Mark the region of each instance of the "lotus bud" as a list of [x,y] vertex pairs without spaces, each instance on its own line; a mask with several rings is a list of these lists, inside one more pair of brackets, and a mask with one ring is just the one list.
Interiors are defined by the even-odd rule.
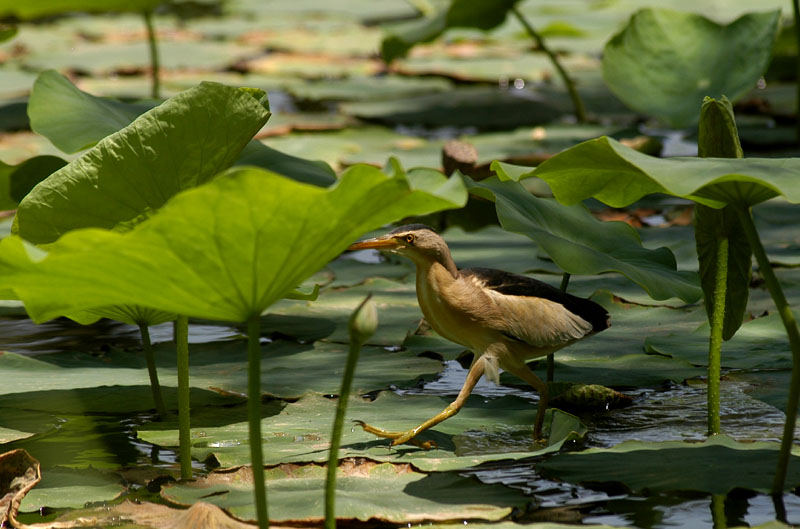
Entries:
[[370,293],[355,310],[350,318],[348,328],[351,341],[360,345],[364,344],[374,333],[378,325],[378,319],[377,308],[375,304],[372,300],[372,294]]

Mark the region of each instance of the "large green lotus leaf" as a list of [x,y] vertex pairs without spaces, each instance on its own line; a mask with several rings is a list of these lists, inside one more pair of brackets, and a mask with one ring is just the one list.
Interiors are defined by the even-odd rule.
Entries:
[[102,318],[106,318],[132,325],[145,324],[143,325],[151,326],[175,320],[177,316],[173,313],[166,312],[137,305],[120,305],[114,306],[95,308],[65,315],[75,321],[84,325],[87,325],[95,322]]
[[73,153],[93,146],[100,140],[125,127],[140,115],[156,106],[156,102],[124,103],[110,98],[94,96],[80,90],[64,76],[52,69],[39,74],[33,86],[28,104],[28,113],[33,131],[46,137],[61,150],[67,153]]
[[[127,126],[143,113],[154,107],[154,102],[141,102],[127,103],[111,98],[94,96],[77,88],[65,77],[54,71],[47,71],[40,74],[35,83],[27,106],[33,130],[46,137],[64,152],[75,152],[92,146],[107,136]],[[246,144],[236,159],[234,165],[249,165],[265,168],[303,182],[326,186],[335,181],[335,174],[326,163],[307,160],[282,153],[263,144],[259,141],[253,140]],[[237,117],[240,121],[247,119],[247,108],[241,108]],[[253,117],[261,116],[262,112],[256,112]]]
[[39,0],[32,2],[18,2],[14,0],[0,0],[0,15],[6,16],[11,15],[24,19],[28,19],[75,11],[104,12],[123,12],[127,11],[134,12],[141,12],[150,10],[161,4],[164,0]]
[[695,272],[678,272],[674,256],[666,247],[653,250],[644,248],[636,231],[630,225],[620,222],[602,222],[593,217],[582,205],[564,206],[553,200],[538,198],[532,195],[519,182],[501,182],[495,178],[477,182],[465,180],[471,191],[487,198],[495,200],[498,217],[504,229],[526,235],[538,243],[562,270],[573,275],[589,275],[612,271],[621,273],[642,287],[655,299],[678,297],[687,302],[697,301],[702,295]]
[[[507,516],[515,508],[523,507],[531,500],[521,491],[500,485],[487,485],[472,477],[463,477],[453,473],[422,474],[405,465],[379,464],[366,461],[352,467],[340,468],[336,480],[337,517],[362,521],[373,520],[396,523],[473,519],[498,520]],[[272,522],[322,523],[324,515],[323,491],[326,477],[326,468],[317,465],[297,466],[286,465],[266,470],[267,493],[270,500],[270,518]],[[255,520],[251,471],[243,468],[235,472],[214,473],[195,482],[171,486],[162,490],[162,497],[173,504],[188,505],[201,501],[208,502],[223,508],[237,518],[248,521]]]
[[[790,369],[793,362],[783,323],[776,312],[744,324],[733,337],[722,345],[722,366],[737,369]],[[708,344],[709,326],[705,323],[690,333],[678,333],[656,337],[648,337],[645,344],[648,351],[687,361],[695,365],[708,365]]]
[[26,494],[19,507],[20,512],[34,512],[46,507],[55,509],[60,508],[83,508],[86,503],[93,502],[109,501],[120,495],[125,489],[119,476],[112,474],[108,474],[92,469],[75,470],[59,468],[51,468],[42,471],[42,480]]
[[402,173],[391,178],[372,166],[353,166],[332,188],[318,188],[258,169],[232,169],[207,184],[179,194],[153,216],[126,234],[98,229],[75,230],[64,235],[46,251],[32,247],[17,237],[4,238],[1,249],[2,287],[13,287],[36,322],[63,314],[112,305],[135,304],[201,318],[241,322],[264,310],[322,267],[365,232],[401,218],[461,206],[467,198],[459,177],[445,178],[426,184],[427,191],[415,190]]
[[684,127],[697,122],[704,96],[718,98],[726,94],[733,102],[749,92],[766,69],[777,33],[780,11],[749,13],[726,25],[720,25],[702,16],[662,9],[647,8],[636,12],[622,31],[610,39],[603,50],[603,76],[614,93],[634,110],[661,118],[676,127]]
[[232,164],[241,151],[269,117],[265,94],[259,90],[239,89],[205,81],[198,86],[174,97],[136,119],[125,128],[101,140],[95,147],[36,186],[20,205],[15,225],[22,238],[37,243],[51,242],[68,231],[87,226],[114,228],[139,222],[160,208],[174,193],[201,184]]
[[[761,158],[702,158],[676,157],[663,159],[646,155],[605,136],[584,142],[563,152],[544,162],[528,174],[536,176],[546,181],[559,201],[568,204],[573,204],[587,198],[593,197],[613,207],[625,207],[647,194],[664,193],[693,200],[717,208],[730,204],[750,206],[782,194],[791,203],[800,203],[800,186],[797,182],[800,174],[800,158],[773,159]],[[503,174],[504,166],[493,165],[493,169]]]
[[55,156],[43,155],[30,158],[17,165],[10,165],[0,161],[0,206],[0,210],[8,210],[15,209],[19,203],[30,191],[34,186],[54,172],[60,169],[68,163],[64,160]]
[[[536,414],[536,404],[522,398],[510,396],[488,400],[474,395],[459,413],[420,435],[419,439],[434,440],[439,448],[426,450],[410,445],[390,447],[388,440],[377,438],[358,427],[344,430],[339,457],[363,457],[378,461],[410,464],[423,471],[464,469],[489,461],[520,459],[557,451],[567,442],[582,438],[587,430],[576,417],[554,409],[548,412],[544,423],[549,436],[548,446],[539,449],[534,446],[532,432]],[[336,404],[334,400],[310,394],[286,406],[280,414],[263,420],[265,465],[327,461],[331,426]],[[391,430],[403,431],[413,427],[443,410],[452,399],[431,396],[405,395],[383,392],[373,402],[355,397],[348,402],[347,420],[361,420],[373,425]],[[248,428],[246,421],[213,428],[194,428],[192,436],[193,458],[205,460],[211,456],[225,468],[249,463]],[[137,435],[145,441],[164,446],[176,446],[178,438],[177,430],[147,430],[140,428]]]
[[508,12],[520,0],[490,0],[479,2],[475,2],[468,0],[452,0],[446,8],[431,16],[409,24],[396,30],[384,39],[381,46],[381,52],[384,60],[388,63],[399,57],[404,56],[414,45],[436,39],[450,27],[466,27],[487,30],[493,29],[504,22]]
[[[693,491],[724,495],[737,487],[766,493],[770,491],[773,479],[772,470],[777,460],[779,444],[772,442],[741,443],[723,435],[716,435],[701,443],[689,443],[678,441],[656,442],[629,441],[608,449],[595,448],[580,452],[559,454],[536,466],[546,475],[573,483],[591,484],[620,483],[633,492],[648,491],[652,493],[675,491]],[[800,451],[795,447],[788,469],[786,488],[790,489],[800,484]]]

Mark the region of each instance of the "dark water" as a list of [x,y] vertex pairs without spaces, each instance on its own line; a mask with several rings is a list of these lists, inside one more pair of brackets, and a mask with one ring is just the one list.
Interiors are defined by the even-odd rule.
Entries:
[[[526,491],[539,508],[527,513],[517,513],[518,521],[556,521],[591,524],[603,524],[658,529],[675,527],[700,529],[739,525],[756,525],[785,516],[790,523],[800,524],[800,496],[786,493],[778,503],[768,495],[739,490],[725,497],[712,497],[703,493],[634,495],[612,490],[596,490],[543,478],[536,472],[536,460],[527,462],[496,463],[465,472],[487,483],[500,483]],[[31,438],[5,445],[4,449],[23,447],[36,454],[44,467],[67,464],[78,468],[90,465],[94,467],[152,469],[154,473],[178,470],[177,453],[135,439],[135,428],[152,420],[149,414],[117,415],[60,415],[51,417],[53,427]],[[580,417],[590,426],[586,446],[610,447],[624,441],[700,440],[705,438],[705,388],[701,386],[675,385],[665,388],[646,388],[628,392],[635,400],[631,407]],[[139,348],[138,328],[106,321],[86,327],[62,319],[37,326],[25,318],[0,317],[0,349],[33,355],[76,349],[89,352],[113,347],[134,350]],[[748,396],[743,383],[725,382],[722,394],[722,421],[724,430],[741,439],[779,440],[784,416],[780,411]],[[420,387],[397,391],[401,393],[456,396],[467,371],[456,362],[448,362],[441,376]],[[234,327],[210,325],[190,326],[190,341],[196,343],[231,339],[240,335]],[[539,399],[535,392],[500,386],[481,380],[470,398],[493,398],[512,394],[530,400],[533,407]],[[171,324],[154,327],[152,334],[154,342],[171,340]],[[27,514],[24,521],[31,523],[52,518],[55,513]],[[195,470],[200,473],[210,470],[203,463],[195,462]],[[530,440],[508,438],[504,443],[526,443]]]

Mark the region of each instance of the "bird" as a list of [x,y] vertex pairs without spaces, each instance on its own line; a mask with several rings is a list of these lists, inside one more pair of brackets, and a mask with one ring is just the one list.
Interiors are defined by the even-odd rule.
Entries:
[[424,318],[439,335],[472,351],[474,356],[464,383],[455,400],[437,415],[404,432],[388,431],[357,421],[365,431],[392,440],[392,446],[408,442],[426,449],[435,446],[432,442],[420,442],[415,438],[418,434],[457,414],[482,376],[499,384],[499,368],[512,373],[534,388],[540,394],[533,439],[540,441],[544,417],[548,400],[548,386],[526,365],[526,361],[545,356],[610,327],[609,315],[604,307],[590,300],[567,293],[549,284],[523,275],[490,268],[457,269],[446,241],[432,228],[423,224],[408,224],[396,228],[384,235],[357,242],[349,246],[349,250],[377,249],[390,252],[410,259],[416,266],[416,295]]

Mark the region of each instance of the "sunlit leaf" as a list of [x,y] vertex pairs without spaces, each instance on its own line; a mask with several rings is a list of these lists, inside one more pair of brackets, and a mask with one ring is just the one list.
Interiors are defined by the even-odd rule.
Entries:
[[[411,445],[390,447],[388,441],[364,432],[358,427],[343,431],[340,458],[363,457],[378,461],[412,464],[422,471],[463,469],[491,461],[519,459],[557,451],[567,442],[582,438],[587,430],[576,417],[557,410],[550,410],[545,419],[545,432],[550,434],[547,447],[535,447],[533,441],[533,426],[536,414],[535,403],[513,396],[487,400],[474,395],[458,414],[420,435],[420,439],[436,441],[438,448],[427,451]],[[280,415],[262,420],[262,430],[276,434],[264,436],[265,464],[323,462],[327,460],[331,421],[336,405],[335,401],[311,394],[287,405]],[[347,421],[360,420],[390,430],[407,430],[440,412],[451,401],[445,398],[419,395],[398,395],[384,391],[373,401],[352,397],[348,403]],[[249,463],[248,431],[247,423],[241,422],[213,428],[203,428],[203,437],[193,435],[192,456],[202,461],[211,456],[225,468]],[[142,428],[138,433],[143,440],[164,446],[177,445],[177,430],[146,430]]]
[[655,299],[678,297],[690,303],[699,299],[701,295],[696,274],[678,271],[673,254],[666,248],[651,250],[644,248],[636,231],[630,225],[620,222],[601,222],[594,218],[582,205],[564,206],[551,199],[538,198],[532,195],[521,185],[515,182],[501,182],[496,179],[490,179],[479,182],[466,180],[471,192],[495,201],[498,217],[504,229],[526,235],[535,241],[563,271],[572,274],[597,274],[611,271],[620,272],[643,288]]
[[[521,491],[500,485],[481,484],[475,477],[463,477],[453,473],[423,474],[406,465],[378,464],[364,460],[359,464],[341,467],[336,480],[337,516],[345,519],[378,520],[402,524],[432,520],[459,520],[477,518],[488,520],[499,520],[508,515],[514,507],[524,506],[530,499]],[[314,523],[319,524],[323,518],[322,492],[327,469],[318,465],[300,466],[281,466],[267,470],[267,487],[270,500],[270,521]],[[234,473],[213,473],[194,482],[171,486],[162,490],[162,497],[173,503],[188,505],[202,501],[222,507],[238,518],[250,521],[255,519],[253,500],[252,475],[247,468]],[[319,502],[310,499],[319,496]]]
[[636,12],[622,31],[610,39],[603,50],[603,77],[616,95],[634,110],[663,119],[676,128],[697,123],[701,103],[706,95],[717,98],[725,94],[734,102],[749,92],[766,69],[777,34],[780,11],[748,13],[727,25],[720,25],[702,16],[663,9],[646,8]]
[[779,195],[794,203],[800,203],[800,159],[796,158],[698,158],[686,157],[658,158],[646,155],[605,136],[584,142],[563,152],[544,162],[529,173],[546,181],[559,201],[568,204],[573,204],[587,198],[594,197],[613,207],[623,207],[650,193],[664,193],[686,198],[717,208],[730,204],[750,206]]
[[207,184],[179,194],[147,221],[124,233],[95,229],[76,230],[66,234],[47,251],[36,249],[16,237],[6,238],[2,252],[2,286],[13,288],[37,322],[81,310],[120,304],[136,304],[197,317],[230,321],[244,321],[268,307],[334,258],[363,233],[400,218],[463,205],[467,196],[459,178],[444,179],[434,191],[413,190],[403,175],[388,177],[374,167],[356,166],[344,173],[336,186],[329,188],[312,187],[260,169],[233,169]]

